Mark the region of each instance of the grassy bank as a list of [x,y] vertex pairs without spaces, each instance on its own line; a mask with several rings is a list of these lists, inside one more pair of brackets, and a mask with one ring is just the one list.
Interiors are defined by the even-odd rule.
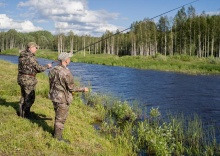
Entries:
[[[83,53],[76,53],[72,59],[73,62],[81,62],[93,64],[98,64],[114,66],[119,66],[136,68],[141,69],[155,70],[168,71],[185,73],[190,74],[220,74],[220,58],[209,57],[207,58],[199,58],[191,56],[183,55],[165,56],[161,55],[157,55],[152,57],[140,56],[127,56],[119,57],[114,55],[100,54],[92,55],[94,54],[86,54],[84,58]],[[49,50],[40,50],[37,52],[37,56],[54,60],[58,59],[57,58],[57,53]],[[4,54],[9,54],[18,55],[18,50],[16,49],[11,49],[13,50],[8,50],[1,52]]]
[[1,67],[0,76],[0,119],[0,155],[16,155],[20,156],[33,155],[51,155],[55,156],[70,155],[84,156],[99,155],[132,155],[132,151],[120,146],[121,145],[111,140],[111,141],[105,138],[98,133],[97,132],[92,125],[100,116],[96,110],[83,104],[79,95],[75,99],[70,108],[69,116],[65,125],[64,137],[72,141],[70,145],[60,142],[59,142],[52,138],[54,115],[53,107],[51,101],[47,98],[48,88],[48,77],[44,74],[38,74],[38,83],[36,93],[36,100],[31,111],[35,111],[31,114],[34,116],[31,120],[18,117],[16,113],[18,109],[18,104],[20,97],[20,89],[16,82],[17,70],[17,66],[7,62],[0,60],[0,69]]
[[211,57],[207,58],[200,58],[189,56],[183,55],[169,56],[157,55],[153,57],[139,56],[126,56],[120,57],[112,55],[101,54],[97,55],[86,55],[86,57],[85,58],[82,54],[79,54],[75,55],[75,61],[78,62],[83,62],[93,64],[99,64],[115,66],[119,66],[136,68],[141,69],[155,70],[166,71],[178,72],[190,74],[219,74],[220,72],[220,59]]
[[[171,114],[165,122],[157,108],[150,108],[150,112],[144,117],[140,116],[143,114],[136,103],[131,106],[126,102],[123,102],[104,95],[90,94],[86,94],[84,98],[86,105],[82,103],[80,94],[75,94],[75,99],[71,105],[69,115],[65,125],[64,138],[68,138],[71,142],[70,145],[60,142],[52,138],[54,115],[53,107],[51,101],[47,98],[48,88],[48,77],[44,74],[38,74],[38,83],[36,93],[37,94],[35,103],[32,108],[33,119],[24,119],[17,116],[18,104],[20,96],[20,89],[16,82],[17,69],[17,65],[12,64],[5,61],[0,61],[0,79],[0,119],[0,155],[73,155],[88,156],[93,155],[120,156],[137,155],[140,153],[147,155],[156,155],[167,156],[171,155],[202,156],[220,155],[220,146],[215,137],[216,130],[214,125],[206,128],[197,115],[190,117],[185,117],[182,115],[172,116]],[[97,129],[93,128],[95,123]]]

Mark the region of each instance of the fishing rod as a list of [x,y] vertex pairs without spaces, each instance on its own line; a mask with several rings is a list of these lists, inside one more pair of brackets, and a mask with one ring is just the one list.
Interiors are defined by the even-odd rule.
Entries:
[[[132,26],[116,33],[106,37],[100,40],[89,45],[84,47],[79,50],[78,49],[75,53],[79,52],[85,49],[98,43],[109,38],[121,33],[128,30],[132,28]],[[183,7],[196,2],[200,0],[195,0],[191,2],[190,2],[178,7],[165,12],[151,18],[148,20],[153,20],[153,19],[161,16],[168,13]]]

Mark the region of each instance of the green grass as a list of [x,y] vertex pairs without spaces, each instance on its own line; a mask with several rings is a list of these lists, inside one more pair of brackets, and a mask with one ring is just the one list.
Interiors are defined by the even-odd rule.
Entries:
[[74,59],[73,60],[73,61],[78,62],[82,62],[94,64],[98,64],[114,66],[119,66],[151,70],[156,70],[165,71],[178,72],[190,74],[220,74],[220,58],[215,58],[211,57],[207,58],[199,58],[191,56],[182,55],[172,56],[168,56],[166,57],[158,54],[158,55],[152,57],[142,56],[124,56],[120,57],[112,55],[107,55],[102,54],[94,55],[87,55],[84,58],[82,54],[76,54]]
[[65,128],[63,136],[71,141],[70,145],[60,142],[59,142],[52,137],[54,118],[54,113],[52,103],[47,97],[48,85],[48,79],[46,75],[42,74],[38,74],[38,83],[36,93],[36,100],[31,111],[35,112],[36,117],[31,120],[18,117],[16,113],[18,109],[18,104],[20,97],[20,89],[16,82],[17,72],[17,66],[7,62],[0,60],[0,69],[1,67],[0,76],[0,117],[0,155],[41,155],[82,155],[88,156],[93,155],[132,155],[132,151],[127,151],[118,144],[103,137],[94,129],[93,124],[99,116],[98,112],[94,108],[84,105],[81,100],[80,95],[76,96],[74,101],[71,105],[69,115],[65,124]]
[[96,108],[104,107],[104,118],[102,118],[102,123],[100,133],[105,135],[109,140],[113,139],[121,145],[122,145],[129,150],[131,149],[137,153],[141,152],[150,155],[162,155],[160,156],[169,155],[194,155],[203,156],[216,155],[220,155],[220,147],[215,137],[215,133],[216,131],[214,123],[213,127],[205,128],[205,126],[196,114],[191,116],[185,117],[181,114],[176,116],[169,115],[169,118],[165,121],[163,120],[158,108],[151,108],[145,119],[140,120],[138,111],[136,111],[127,105],[127,103],[116,100],[114,100],[111,102],[105,97],[99,97],[94,99],[94,101],[89,103],[94,103]]
[[[216,139],[216,128],[214,124],[208,129],[204,129],[205,126],[197,115],[190,117],[184,117],[183,115],[171,116],[165,122],[158,108],[150,108],[149,114],[145,114],[145,118],[138,118],[143,114],[138,104],[131,104],[131,106],[126,102],[119,101],[119,100],[105,95],[91,94],[86,94],[84,98],[87,102],[87,106],[81,102],[81,94],[76,94],[75,99],[70,108],[70,113],[65,124],[64,137],[71,141],[71,145],[67,145],[59,142],[52,138],[54,113],[51,101],[47,99],[48,87],[48,79],[46,75],[42,74],[37,75],[39,81],[36,92],[37,94],[36,100],[32,110],[39,116],[37,119],[29,120],[18,117],[16,113],[18,109],[18,103],[20,96],[20,89],[16,82],[17,70],[17,66],[5,61],[0,61],[0,80],[0,118],[0,155],[110,155],[110,156],[136,155],[140,152],[150,155],[196,155],[201,156],[220,155],[220,146]],[[211,62],[210,67],[212,70],[212,65],[218,65],[218,60],[214,58],[200,59],[193,58],[186,56],[177,56],[170,58],[159,56],[153,58],[128,57],[126,60],[141,59],[146,59],[149,63],[151,59],[165,61],[172,58],[175,63],[175,68],[182,68],[181,64],[178,65],[179,62],[184,62],[190,65],[192,60],[196,60],[195,66],[202,66],[207,69],[204,62]],[[39,51],[38,56],[49,55],[55,56],[53,51],[47,54]],[[108,57],[112,59],[116,56],[99,55],[95,57]],[[50,120],[39,120],[39,117],[52,119]],[[98,130],[94,129],[93,124],[98,125]],[[72,58],[73,60],[78,58],[77,56]]]

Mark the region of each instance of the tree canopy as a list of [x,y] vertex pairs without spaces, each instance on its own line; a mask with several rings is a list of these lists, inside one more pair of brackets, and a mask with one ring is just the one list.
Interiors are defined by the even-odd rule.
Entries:
[[149,56],[153,56],[158,53],[166,56],[167,55],[183,54],[192,56],[203,57],[213,56],[218,58],[220,55],[220,15],[209,15],[204,12],[197,16],[194,6],[189,6],[186,10],[183,6],[174,17],[161,16],[157,23],[147,18],[141,21],[136,21],[131,24],[130,31],[121,34],[118,29],[115,34],[107,30],[101,37],[95,37],[88,35],[78,36],[72,31],[66,34],[62,33],[54,35],[45,30],[27,33],[20,33],[13,29],[6,32],[0,32],[0,49],[3,50],[15,48],[23,49],[28,42],[33,41],[39,45],[41,49],[49,49],[60,52],[67,51],[73,52],[80,50],[88,51],[94,54],[103,53],[117,55],[130,55],[134,56],[138,55]]

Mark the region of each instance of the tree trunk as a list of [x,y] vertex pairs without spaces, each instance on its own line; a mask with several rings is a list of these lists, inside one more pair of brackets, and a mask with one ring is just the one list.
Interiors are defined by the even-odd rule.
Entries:
[[212,36],[211,49],[211,56],[214,56],[214,36]]
[[71,36],[70,41],[70,53],[73,53],[73,48],[74,40]]
[[114,42],[114,37],[114,36],[110,38],[112,38],[111,49],[111,54],[115,55],[115,52],[114,47],[115,49]]
[[166,57],[167,54],[167,39],[166,32],[165,30],[165,34],[164,39],[165,37],[164,42],[164,53]]
[[1,35],[1,43],[2,41],[1,47],[1,51],[2,51],[6,50],[4,49],[5,45],[4,44],[5,38],[5,34],[3,32]]
[[136,56],[137,55],[136,50],[136,41],[134,39],[134,45],[133,56]]
[[218,57],[220,57],[220,42],[219,45],[219,52]]
[[209,47],[210,45],[209,44],[210,40],[209,42],[209,33],[208,35],[207,48],[207,57],[209,57],[209,52],[210,54]]
[[173,36],[172,27],[171,30],[171,44],[170,55],[173,56],[173,45],[174,47],[173,42]]
[[198,50],[199,48],[198,53],[198,57],[201,57],[201,36],[199,34],[198,39]]
[[84,53],[83,52],[84,55],[83,56],[85,57],[85,36],[83,37],[83,41]]
[[206,58],[207,56],[207,38],[205,34],[205,38],[204,41],[205,39],[204,44],[204,54]]
[[155,43],[154,47],[155,45],[155,50],[153,55],[154,57],[157,53],[157,42],[156,33],[155,35]]
[[190,42],[189,46],[190,50],[190,57],[192,55],[192,51],[191,44],[192,44],[191,37],[191,19],[190,22]]
[[14,37],[12,36],[10,36],[9,47],[9,49],[12,49],[14,46]]

